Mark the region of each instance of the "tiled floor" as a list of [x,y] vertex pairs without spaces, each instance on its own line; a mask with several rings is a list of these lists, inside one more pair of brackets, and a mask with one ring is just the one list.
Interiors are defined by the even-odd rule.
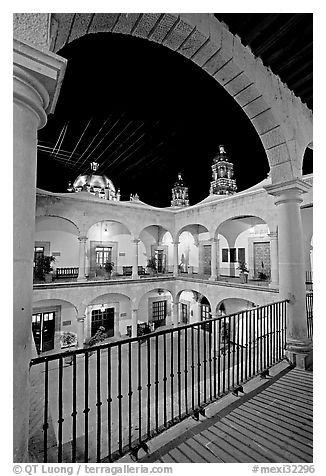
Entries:
[[313,442],[312,410],[313,373],[296,369],[292,369],[283,374],[279,379],[272,381],[263,387],[245,395],[213,417],[205,420],[139,461],[146,463],[156,462],[158,463],[246,463],[250,462],[291,463],[312,462],[313,454],[312,446]]

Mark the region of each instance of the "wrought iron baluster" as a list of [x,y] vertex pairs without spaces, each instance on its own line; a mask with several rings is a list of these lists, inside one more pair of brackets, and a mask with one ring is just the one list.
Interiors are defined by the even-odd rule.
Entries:
[[150,437],[150,428],[151,408],[151,397],[150,393],[151,389],[151,381],[150,360],[150,337],[148,337],[147,340],[147,436]]
[[167,377],[166,352],[166,333],[164,333],[163,336],[163,417],[164,425],[166,428],[167,424],[167,383]]
[[107,399],[108,407],[108,457],[109,461],[111,461],[111,457],[112,451],[111,446],[112,442],[111,427],[111,411],[112,397],[111,392],[112,394],[111,385],[111,347],[108,347],[107,369],[107,389],[108,395]]
[[101,429],[102,431],[101,424],[101,404],[102,406],[101,397],[101,362],[100,357],[101,359],[100,349],[97,349],[96,354],[97,359],[96,362],[96,370],[97,392],[97,400],[96,404],[97,410],[97,436],[96,457],[96,461],[99,462],[101,461]]
[[88,462],[88,414],[90,410],[89,407],[88,393],[89,385],[89,354],[87,350],[85,354],[84,382],[84,405],[85,407],[83,412],[85,416],[84,419],[85,441],[84,439],[84,462]]
[[191,373],[192,379],[191,378],[192,385],[191,385],[192,405],[192,409],[194,412],[195,406],[195,393],[194,389],[195,389],[194,375],[195,371],[194,354],[194,328],[192,325],[191,330]]
[[184,350],[185,348],[184,357],[185,361],[184,362],[185,367],[184,370],[185,393],[185,411],[187,415],[188,413],[188,375],[187,377],[188,371],[188,348],[187,350],[188,342],[188,328],[185,328],[185,345]]
[[122,397],[123,399],[122,390],[122,372],[121,351],[121,344],[119,344],[118,347],[118,397],[117,395],[118,401],[118,436],[119,452],[121,456],[122,454],[123,441],[122,424]]
[[141,404],[142,381],[141,374],[141,343],[139,339],[138,341],[138,421],[139,439],[139,443],[141,443],[142,439],[142,435],[141,431],[142,425]]
[[223,384],[223,394],[225,393],[226,389],[226,351],[225,347],[226,345],[226,341],[228,344],[228,338],[226,326],[226,319],[224,316],[223,321],[223,326],[222,330],[223,334],[223,378],[222,376]]
[[177,363],[178,383],[178,404],[179,418],[181,418],[182,411],[182,407],[181,378],[181,370],[180,351],[180,329],[178,329],[177,332]]
[[48,362],[46,359],[45,364],[44,385],[44,415],[43,430],[44,434],[43,439],[43,444],[44,462],[47,462],[48,456],[48,446],[47,448],[48,440],[48,429],[49,425],[48,422],[48,418],[49,392],[49,387],[48,389],[49,381],[49,369]]
[[[218,346],[217,350],[218,354],[218,380],[217,395],[220,396],[221,392],[221,381],[220,377],[221,367],[221,320],[220,318],[217,322],[217,327],[218,325],[217,331],[218,333],[215,339],[215,342],[217,338],[218,340]],[[216,351],[215,354],[216,356]]]
[[61,463],[62,461],[62,444],[63,430],[62,426],[64,420],[63,417],[63,358],[61,355],[59,358],[59,369],[58,402],[58,455],[58,462]]
[[206,328],[207,324],[206,322],[202,325],[203,341],[203,356],[204,378],[203,387],[204,385],[204,403],[206,403],[207,397],[206,391],[207,369],[206,367],[207,363],[206,344]]
[[159,352],[158,351],[159,337],[157,334],[155,337],[155,390],[155,427],[156,431],[158,431],[159,423],[159,375],[158,371],[159,367],[159,363],[158,356]]
[[[236,334],[235,325],[236,315],[232,315],[234,316],[231,316],[231,322],[233,319],[233,347],[232,366],[232,388],[236,387],[235,386],[235,362],[236,346],[235,337],[236,339]],[[230,370],[230,364],[229,366],[229,372]]]
[[217,382],[216,375],[217,370],[216,367],[216,349],[217,329],[217,322],[219,321],[214,320],[213,325],[213,369],[214,390],[214,398],[218,397],[217,396],[217,390],[216,386]]
[[76,354],[74,354],[72,358],[72,366],[73,373],[72,378],[73,376],[72,385],[72,415],[71,413],[72,419],[72,462],[75,463],[76,461],[76,450],[77,428],[77,385],[76,358]]
[[171,330],[170,334],[171,336],[170,343],[171,347],[171,351],[170,374],[170,381],[171,389],[170,387],[171,393],[171,420],[173,423],[174,417],[174,403],[173,392],[174,386],[173,388],[174,369],[174,365],[173,338],[173,333]]
[[201,365],[200,358],[200,336],[201,330],[200,325],[198,325],[197,330],[197,377],[198,381],[197,386],[197,404],[199,408],[201,403],[200,398],[200,369]]
[[249,313],[249,323],[248,321],[249,329],[249,340],[248,344],[249,360],[249,372],[248,377],[251,377],[252,375],[252,356],[254,362],[254,354],[255,356],[254,346],[252,346],[252,324],[254,321],[255,320],[253,312],[255,311],[253,311]]
[[229,327],[228,346],[228,356],[227,363],[228,367],[227,376],[227,391],[231,390],[230,389],[230,363],[231,357],[230,353],[231,349],[231,320],[232,319],[228,318],[229,323]]
[[210,322],[209,325],[208,344],[208,353],[209,373],[209,390],[210,400],[211,402],[213,398],[212,397],[212,344],[211,340],[212,334],[212,322]]
[[128,381],[128,424],[129,422],[128,441],[129,449],[131,449],[132,435],[132,397],[133,393],[132,388],[132,345],[130,341],[128,344],[128,372],[129,376]]
[[[237,338],[236,341],[237,356],[236,360],[237,364],[237,377],[236,382],[238,386],[239,384],[239,379],[240,361],[239,363],[240,345],[239,333],[240,323],[240,316],[241,318],[241,323],[243,319],[243,313],[239,313],[241,314],[237,314],[236,331]],[[242,346],[241,348],[241,354],[242,352]]]

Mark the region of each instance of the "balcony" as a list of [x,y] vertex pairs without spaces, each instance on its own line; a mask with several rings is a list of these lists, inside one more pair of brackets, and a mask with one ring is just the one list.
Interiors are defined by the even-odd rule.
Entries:
[[128,454],[135,458],[150,444],[153,437],[192,417],[197,422],[213,402],[220,402],[229,394],[241,395],[244,388],[256,375],[268,379],[269,369],[283,360],[286,341],[286,300],[253,309],[194,323],[156,331],[148,335],[106,343],[90,348],[74,350],[63,353],[40,357],[31,361],[31,375],[30,449],[31,460],[41,462],[102,462],[115,461]]
[[[313,372],[293,369],[285,361],[271,368],[268,378],[257,377],[244,386],[244,394],[238,396],[231,394],[225,397],[219,402],[210,406],[198,422],[191,418],[156,438],[148,444],[150,452],[147,456],[142,449],[139,453],[141,463],[305,463],[313,463],[313,429],[312,425],[313,409]],[[120,460],[120,463],[134,461],[130,454]]]

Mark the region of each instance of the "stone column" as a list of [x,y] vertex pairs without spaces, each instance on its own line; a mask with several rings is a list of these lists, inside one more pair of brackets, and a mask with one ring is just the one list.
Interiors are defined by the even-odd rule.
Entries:
[[29,363],[31,356],[31,328],[33,273],[33,258],[35,211],[36,183],[37,131],[46,124],[47,114],[53,111],[61,82],[66,60],[45,50],[14,40],[14,72],[13,91],[14,95],[13,114],[13,223],[14,230],[13,243],[14,254],[13,271],[13,294],[15,298],[13,305],[13,349],[14,353],[13,368],[13,461],[18,463],[28,461],[27,452],[29,417]]
[[278,286],[279,282],[279,267],[278,260],[279,262],[278,253],[278,236],[277,232],[272,232],[270,233],[269,234],[270,240],[270,244],[271,266],[271,278],[270,287],[274,287]]
[[177,326],[179,321],[179,303],[177,301],[173,301],[173,310],[172,308],[173,316],[173,322],[172,322],[174,326]]
[[178,258],[178,247],[179,243],[178,241],[173,243],[173,276],[176,277],[178,276],[179,272],[178,267],[179,263]]
[[209,280],[214,281],[218,280],[217,279],[217,269],[216,265],[217,259],[217,241],[213,238],[211,241],[211,275],[209,279]]
[[86,251],[86,245],[88,238],[85,236],[80,236],[78,237],[79,243],[79,269],[77,281],[86,281],[85,272]]
[[137,337],[137,332],[138,314],[138,309],[132,309],[132,332],[131,337]]
[[303,233],[300,209],[300,203],[303,201],[301,195],[309,189],[311,186],[299,179],[295,179],[282,184],[272,185],[265,187],[267,192],[275,197],[275,205],[277,206],[278,218],[279,275],[279,291],[280,299],[288,299],[289,303],[287,307],[287,342],[286,349],[289,360],[299,367],[306,368],[310,363],[312,359],[312,342],[307,337],[306,304],[305,301],[306,292],[305,285],[305,272],[303,242]]
[[78,348],[83,348],[83,346],[85,339],[85,330],[84,325],[86,317],[84,314],[83,316],[79,317],[77,317],[77,332]]
[[139,239],[135,239],[134,241],[133,239],[132,258],[132,279],[138,279],[139,275],[138,274],[138,245],[140,240]]

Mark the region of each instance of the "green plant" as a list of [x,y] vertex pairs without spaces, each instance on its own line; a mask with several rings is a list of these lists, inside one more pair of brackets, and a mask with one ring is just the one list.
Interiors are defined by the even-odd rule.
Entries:
[[239,266],[238,267],[238,269],[239,269],[241,273],[249,273],[249,269],[247,267],[246,263],[243,261],[242,260],[238,261]]
[[37,260],[35,264],[35,276],[37,279],[44,280],[45,276],[45,274],[48,274],[53,271],[52,264],[55,260],[55,256],[40,256]]
[[262,280],[266,280],[268,277],[268,275],[263,271],[262,271],[258,273],[258,278]]
[[76,345],[77,343],[77,336],[75,333],[67,331],[68,332],[62,332],[60,338],[61,347],[71,347]]
[[148,261],[147,267],[153,270],[154,271],[156,271],[157,270],[156,261],[154,256],[152,256]]
[[114,263],[112,262],[106,261],[104,267],[106,272],[110,274],[112,273],[114,267]]
[[107,334],[104,327],[102,326],[100,326],[94,335],[86,340],[84,344],[84,347],[90,347],[95,345],[101,342],[107,338]]

